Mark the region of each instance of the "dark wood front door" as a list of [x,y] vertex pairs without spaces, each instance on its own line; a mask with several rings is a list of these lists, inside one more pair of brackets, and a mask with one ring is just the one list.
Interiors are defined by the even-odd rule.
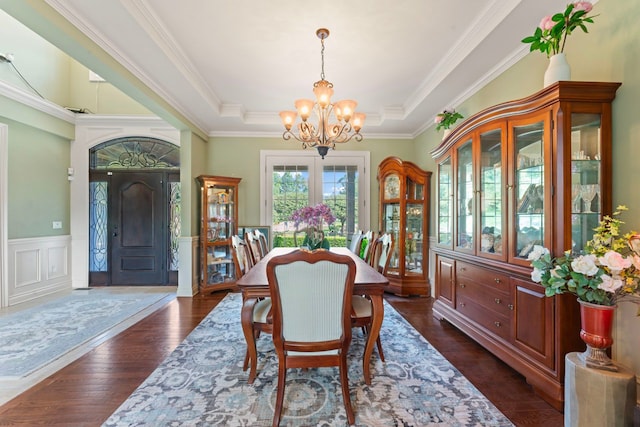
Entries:
[[167,283],[166,252],[167,254],[166,193],[163,188],[163,173],[147,173],[113,172],[110,182],[109,218],[111,238],[111,285],[161,285]]

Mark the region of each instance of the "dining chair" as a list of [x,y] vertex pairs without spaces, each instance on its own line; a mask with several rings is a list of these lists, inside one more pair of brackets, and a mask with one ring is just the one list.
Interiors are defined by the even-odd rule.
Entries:
[[[368,336],[370,332],[372,322],[373,306],[370,298],[362,295],[354,295],[352,299],[352,327],[361,327]],[[387,271],[394,245],[392,234],[384,233],[374,242],[372,260],[372,266],[378,270],[381,274],[385,275]],[[380,337],[379,335],[376,341],[379,357],[384,362],[385,360]]]
[[259,248],[261,253],[261,258],[263,258],[268,253],[269,249],[269,245],[266,237],[260,230],[256,228],[254,231],[254,237],[258,240],[259,244]]
[[271,258],[267,264],[267,275],[273,307],[273,340],[278,359],[278,380],[273,425],[278,427],[282,415],[287,369],[338,366],[343,398],[348,421],[351,426],[355,423],[355,417],[350,398],[348,380],[347,355],[351,340],[351,302],[356,270],[355,262],[347,255],[342,255],[328,251],[296,250],[287,254]]
[[259,240],[255,236],[254,232],[245,232],[245,241],[249,249],[251,256],[253,264],[254,265],[258,263],[262,257]]
[[359,255],[365,262],[369,263],[373,246],[374,240],[375,235],[372,230],[368,230],[362,237],[361,242],[361,246]]
[[363,236],[362,230],[358,230],[352,234],[351,241],[350,240],[349,250],[354,253],[358,255],[359,255],[360,251],[361,243]]
[[[252,317],[251,321],[252,327],[252,341],[247,342],[247,346],[255,346],[257,340],[262,332],[267,333],[271,333],[272,328],[271,319],[271,312],[272,306],[270,298],[264,298],[257,301],[256,302],[251,313]],[[233,260],[236,267],[236,279],[238,279],[248,272],[253,266],[251,263],[251,257],[246,242],[241,239],[237,234],[231,237],[232,245],[231,243]],[[250,368],[248,383],[252,384],[257,374],[257,360],[250,360],[249,353],[249,349],[247,348],[243,364],[243,372]]]

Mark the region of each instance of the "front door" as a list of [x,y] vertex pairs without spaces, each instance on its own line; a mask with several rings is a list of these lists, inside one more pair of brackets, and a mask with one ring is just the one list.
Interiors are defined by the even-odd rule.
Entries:
[[114,172],[110,180],[109,203],[109,219],[111,254],[111,285],[157,285],[166,284],[168,275],[166,266],[167,240],[167,193],[163,187],[163,173],[159,172]]

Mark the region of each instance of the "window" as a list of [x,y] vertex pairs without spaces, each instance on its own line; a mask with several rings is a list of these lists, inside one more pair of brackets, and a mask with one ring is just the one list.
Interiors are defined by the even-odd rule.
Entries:
[[314,149],[307,151],[261,151],[261,169],[264,173],[261,178],[261,224],[272,226],[275,246],[292,246],[295,226],[289,218],[293,212],[300,207],[326,203],[331,209],[337,220],[325,230],[329,238],[342,245],[346,243],[356,229],[367,230],[369,226],[369,168],[370,156],[368,152],[332,151],[323,161]]

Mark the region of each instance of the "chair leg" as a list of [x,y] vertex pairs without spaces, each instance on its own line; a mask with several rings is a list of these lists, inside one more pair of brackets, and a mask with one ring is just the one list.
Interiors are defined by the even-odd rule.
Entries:
[[351,402],[349,389],[349,385],[347,367],[346,354],[341,354],[340,359],[340,366],[339,366],[341,382],[343,399],[346,413],[349,425],[355,425],[355,417]]
[[[376,345],[379,353],[379,356],[382,362],[385,362],[384,354],[382,348],[380,336],[379,335],[376,341]],[[370,327],[368,326],[366,326],[366,331],[368,337],[370,333]]]
[[285,384],[286,382],[286,365],[283,359],[279,361],[279,367],[277,388],[276,401],[276,405],[274,411],[274,416],[272,426],[274,427],[278,427],[280,423],[281,416],[283,405]]

